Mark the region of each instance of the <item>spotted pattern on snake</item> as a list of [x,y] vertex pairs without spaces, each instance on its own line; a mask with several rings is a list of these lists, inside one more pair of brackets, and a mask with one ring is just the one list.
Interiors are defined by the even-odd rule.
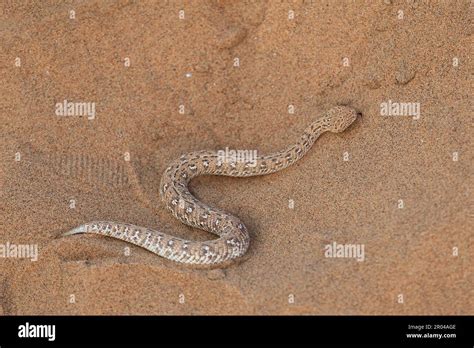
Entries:
[[199,175],[219,175],[237,177],[248,177],[275,173],[293,164],[306,154],[321,134],[328,131],[335,133],[342,132],[356,120],[358,113],[352,108],[345,106],[335,106],[305,129],[300,138],[293,144],[281,151],[265,156],[259,156],[251,163],[243,161],[236,162],[222,161],[216,151],[201,151],[185,154],[168,166],[161,179],[160,188],[160,195],[167,209],[184,224],[210,232],[218,236],[218,238],[202,242],[187,240],[147,228],[134,225],[109,221],[95,221],[78,226],[63,235],[72,235],[82,233],[94,233],[119,239],[142,247],[160,256],[180,263],[194,265],[216,265],[241,257],[248,250],[250,239],[247,229],[240,219],[224,211],[201,202],[188,191],[188,182]]

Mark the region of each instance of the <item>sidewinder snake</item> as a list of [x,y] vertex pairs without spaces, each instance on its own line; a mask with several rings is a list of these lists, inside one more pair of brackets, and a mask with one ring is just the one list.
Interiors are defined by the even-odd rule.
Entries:
[[335,106],[305,129],[298,141],[281,151],[265,156],[258,156],[255,163],[221,161],[217,151],[199,151],[186,154],[171,163],[162,176],[160,186],[160,195],[167,209],[184,224],[210,232],[220,237],[204,242],[186,240],[151,229],[134,225],[109,221],[94,221],[78,226],[63,235],[72,235],[82,233],[94,233],[119,239],[137,245],[165,258],[184,264],[199,265],[217,265],[240,257],[245,254],[249,246],[250,239],[247,229],[240,219],[224,211],[201,202],[190,193],[187,186],[190,180],[199,175],[220,175],[236,177],[247,177],[275,173],[293,164],[306,154],[320,135],[328,131],[336,133],[342,132],[356,120],[358,113],[352,108],[345,106]]

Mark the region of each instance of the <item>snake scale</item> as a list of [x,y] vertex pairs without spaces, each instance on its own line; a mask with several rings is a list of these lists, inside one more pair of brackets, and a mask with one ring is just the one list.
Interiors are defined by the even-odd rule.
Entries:
[[346,106],[336,106],[329,110],[320,118],[307,127],[297,142],[278,152],[256,158],[256,163],[221,161],[216,151],[199,151],[186,154],[171,163],[162,176],[160,186],[160,195],[167,209],[184,224],[210,232],[218,236],[218,238],[202,242],[186,240],[144,227],[109,221],[95,221],[81,225],[63,234],[72,235],[82,233],[94,233],[119,239],[142,247],[160,256],[180,263],[194,265],[214,265],[238,258],[245,254],[249,246],[250,238],[245,225],[236,217],[200,201],[190,193],[187,186],[190,180],[199,175],[220,175],[236,177],[249,177],[277,172],[293,164],[305,155],[320,135],[328,131],[336,133],[343,131],[355,121],[358,114],[354,109]]

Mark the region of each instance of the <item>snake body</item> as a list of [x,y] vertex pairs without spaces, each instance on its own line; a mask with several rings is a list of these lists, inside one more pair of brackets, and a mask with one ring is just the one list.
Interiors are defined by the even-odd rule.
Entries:
[[255,163],[222,161],[217,151],[199,151],[186,154],[171,163],[162,176],[160,186],[160,195],[167,209],[184,224],[210,232],[218,236],[218,238],[202,242],[186,240],[147,228],[134,225],[109,221],[95,221],[81,225],[63,234],[70,235],[81,233],[94,233],[120,239],[144,248],[160,256],[180,263],[196,265],[210,265],[219,264],[239,257],[245,254],[249,246],[250,238],[246,227],[238,218],[224,211],[201,202],[188,191],[188,183],[195,177],[201,175],[220,175],[236,177],[246,177],[270,174],[281,170],[293,164],[305,155],[320,135],[327,131],[342,132],[357,119],[357,114],[354,109],[344,106],[338,106],[329,110],[320,118],[307,127],[297,142],[278,152],[264,156],[257,156]]

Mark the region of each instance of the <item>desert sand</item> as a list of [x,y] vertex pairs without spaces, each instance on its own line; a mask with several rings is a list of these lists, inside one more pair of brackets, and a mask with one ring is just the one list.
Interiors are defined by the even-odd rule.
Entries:
[[[3,2],[0,6],[0,69],[1,73],[0,252],[0,315],[34,314],[318,314],[473,314],[472,121],[472,60],[474,4],[467,1],[59,1]],[[62,233],[92,220],[122,221],[161,230],[186,239],[205,240],[216,236],[183,225],[165,210],[159,196],[160,177],[169,162],[187,152],[204,149],[253,149],[264,155],[290,145],[307,125],[333,106],[343,104],[357,109],[363,116],[342,134],[324,134],[301,161],[280,173],[254,178],[200,177],[191,182],[191,189],[200,200],[236,215],[248,226],[252,240],[247,256],[223,269],[194,269],[167,260],[121,241],[92,234],[61,238]],[[364,258],[326,256],[327,245],[363,245]],[[61,115],[56,104],[66,102],[95,103],[89,114]],[[419,107],[417,115],[383,115],[383,103],[408,103]],[[37,246],[37,260],[6,254],[14,244]]]

